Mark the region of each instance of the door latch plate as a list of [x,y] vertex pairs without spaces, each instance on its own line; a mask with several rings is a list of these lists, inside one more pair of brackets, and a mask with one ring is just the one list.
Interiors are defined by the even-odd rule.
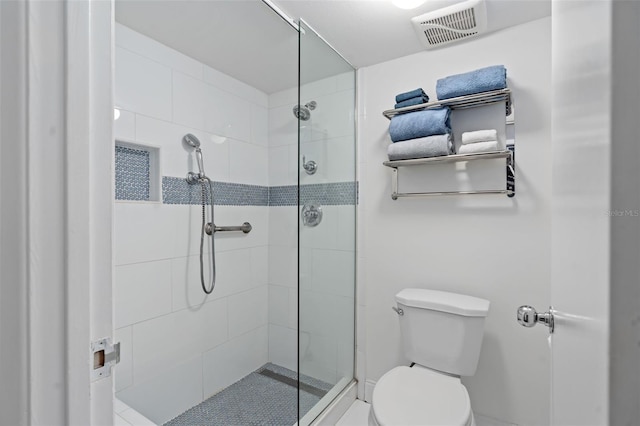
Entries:
[[116,364],[120,362],[120,342],[116,343],[112,343],[111,338],[107,337],[93,342],[91,344],[91,352],[92,356],[91,363],[92,367],[91,372],[91,381],[95,381],[110,376],[112,368]]

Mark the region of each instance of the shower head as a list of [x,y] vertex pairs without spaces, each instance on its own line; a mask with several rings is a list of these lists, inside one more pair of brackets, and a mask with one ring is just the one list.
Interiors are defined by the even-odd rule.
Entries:
[[311,116],[311,111],[315,109],[317,104],[315,101],[311,101],[303,106],[299,105],[294,106],[293,111],[294,116],[299,119],[303,121],[308,121]]
[[195,148],[196,159],[199,171],[198,177],[202,179],[206,177],[204,169],[202,152],[200,148],[200,142],[198,138],[194,135],[189,133],[183,137],[183,142],[192,147]]
[[199,149],[200,145],[200,142],[198,138],[194,135],[189,133],[190,134],[186,134],[183,138],[183,142],[184,142],[188,145],[194,148]]

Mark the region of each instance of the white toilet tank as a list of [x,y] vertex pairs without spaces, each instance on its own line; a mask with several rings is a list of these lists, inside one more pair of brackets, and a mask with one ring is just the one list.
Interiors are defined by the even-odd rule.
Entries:
[[405,355],[409,360],[425,367],[459,376],[473,376],[476,370],[483,338],[484,322],[488,313],[490,301],[470,296],[440,291],[410,288],[400,291],[396,296],[398,307],[403,310],[400,320]]

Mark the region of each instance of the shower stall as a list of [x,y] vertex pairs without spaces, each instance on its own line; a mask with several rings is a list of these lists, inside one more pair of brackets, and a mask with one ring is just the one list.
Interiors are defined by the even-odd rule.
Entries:
[[115,371],[115,398],[157,424],[209,424],[214,425],[309,424],[354,380],[355,328],[355,224],[357,200],[355,124],[355,69],[303,21],[285,20],[262,1],[115,1],[115,121],[114,293],[115,339],[121,343],[121,360]]

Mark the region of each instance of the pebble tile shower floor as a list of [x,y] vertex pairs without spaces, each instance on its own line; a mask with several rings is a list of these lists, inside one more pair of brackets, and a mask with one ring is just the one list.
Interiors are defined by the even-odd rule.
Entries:
[[[281,426],[294,425],[298,420],[297,402],[298,404],[297,372],[269,363],[194,407],[181,414],[164,425],[170,426],[203,425],[214,426]],[[300,406],[300,413],[301,417],[310,410],[331,387],[331,385],[313,378],[301,375]]]

